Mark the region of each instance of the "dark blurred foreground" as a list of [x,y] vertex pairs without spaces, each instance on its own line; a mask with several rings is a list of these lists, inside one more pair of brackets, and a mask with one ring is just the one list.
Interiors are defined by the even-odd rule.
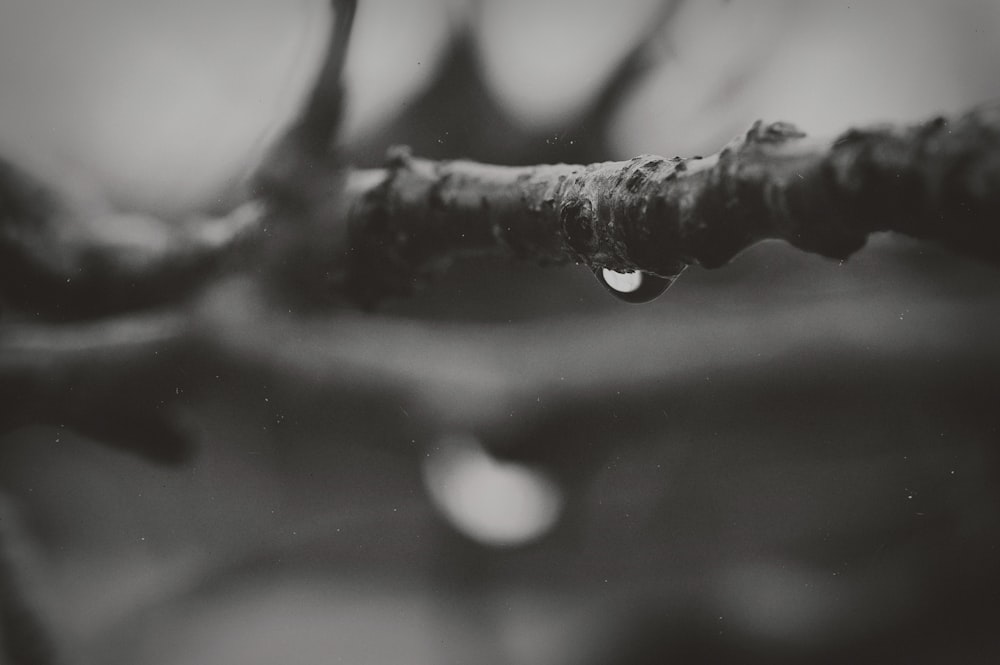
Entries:
[[[412,390],[381,392],[310,341],[354,329],[336,319],[315,322],[283,344],[284,370],[251,362],[184,385],[186,418],[202,446],[193,464],[166,470],[53,428],[25,430],[4,439],[0,480],[20,513],[35,559],[28,573],[57,634],[89,663],[314,662],[335,656],[349,662],[694,662],[990,662],[996,655],[997,544],[1000,539],[996,450],[998,417],[997,279],[990,268],[957,260],[935,250],[883,240],[844,267],[795,254],[780,244],[760,246],[719,274],[691,271],[662,301],[634,309],[611,300],[588,273],[516,267],[457,267],[456,278],[398,307],[440,312],[433,321],[397,325],[375,318],[362,324],[372,354],[398,358],[414,374]],[[491,547],[489,520],[515,520],[503,510],[538,510],[483,476],[485,526],[442,518],[433,483],[461,483],[463,471],[433,475],[427,468],[458,436],[547,473],[558,485],[559,518],[550,531],[506,531],[514,546]],[[499,277],[525,298],[494,299],[492,324],[441,322],[448,304],[485,302]],[[464,389],[465,396],[442,391],[442,373]],[[540,308],[528,318],[526,298]]]

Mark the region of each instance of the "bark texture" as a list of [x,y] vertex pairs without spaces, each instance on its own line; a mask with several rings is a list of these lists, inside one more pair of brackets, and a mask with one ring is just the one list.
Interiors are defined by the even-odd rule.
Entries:
[[831,140],[812,139],[789,123],[756,124],[713,156],[669,159],[646,155],[622,162],[505,167],[462,161],[433,162],[412,157],[405,148],[392,151],[385,169],[353,172],[346,187],[346,219],[349,230],[345,261],[336,256],[342,286],[350,298],[369,305],[386,296],[407,294],[422,275],[457,256],[490,255],[530,259],[544,263],[574,262],[621,271],[639,270],[669,278],[691,263],[715,269],[755,242],[770,238],[782,239],[801,249],[841,260],[861,248],[872,232],[893,231],[934,241],[995,263],[1000,259],[1000,105],[983,106],[952,120],[941,117],[910,127],[887,126],[851,130]]

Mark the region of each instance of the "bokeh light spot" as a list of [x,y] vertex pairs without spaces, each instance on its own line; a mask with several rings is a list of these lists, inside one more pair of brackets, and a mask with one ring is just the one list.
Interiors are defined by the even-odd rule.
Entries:
[[471,435],[445,437],[424,461],[423,470],[424,480],[433,504],[456,529],[475,541],[492,546],[514,546],[524,544],[542,536],[554,525],[560,514],[563,500],[561,491],[549,477],[540,471],[521,464],[499,461],[487,454]]

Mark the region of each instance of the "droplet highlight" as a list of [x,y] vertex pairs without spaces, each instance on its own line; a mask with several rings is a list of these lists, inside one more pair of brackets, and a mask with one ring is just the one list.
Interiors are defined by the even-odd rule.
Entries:
[[618,272],[604,268],[601,268],[601,278],[606,286],[616,293],[633,293],[641,287],[643,282],[643,276],[641,272]]
[[683,266],[673,277],[665,277],[640,271],[620,272],[604,268],[594,268],[594,273],[600,283],[613,295],[624,302],[633,303],[643,303],[652,301],[668,289],[683,270]]

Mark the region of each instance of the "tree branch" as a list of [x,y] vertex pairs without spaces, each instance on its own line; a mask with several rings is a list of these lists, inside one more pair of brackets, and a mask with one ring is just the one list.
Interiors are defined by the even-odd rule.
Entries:
[[259,203],[250,201],[219,217],[196,216],[178,222],[135,213],[120,213],[104,207],[82,209],[28,173],[0,158],[0,295],[6,303],[33,316],[57,320],[68,320],[101,316],[121,311],[146,308],[177,300],[216,277],[222,264],[235,253],[262,224],[263,210]]
[[194,451],[189,431],[178,418],[178,409],[187,402],[191,382],[203,378],[205,368],[211,365],[210,347],[198,340],[198,330],[186,312],[176,313],[153,312],[92,322],[49,325],[13,323],[0,327],[0,399],[5,406],[0,413],[0,434],[37,423],[70,428],[109,446],[127,449],[164,465],[186,461]]
[[464,161],[434,162],[411,157],[405,149],[393,151],[384,170],[359,171],[350,175],[344,196],[349,233],[343,254],[332,256],[340,287],[351,299],[368,306],[387,296],[409,294],[417,278],[455,256],[484,255],[530,259],[544,263],[574,262],[621,271],[641,271],[672,278],[688,263],[715,269],[755,242],[770,238],[782,239],[801,249],[841,260],[861,248],[872,232],[894,231],[936,242],[997,264],[1000,256],[1000,103],[979,108],[951,121],[939,117],[917,126],[853,129],[831,140],[811,139],[789,123],[758,124],[713,156],[684,159],[643,156],[627,161],[582,165],[499,167]]
[[[324,63],[299,115],[257,170],[254,184],[260,193],[222,216],[195,215],[185,220],[164,220],[148,215],[115,211],[102,200],[83,205],[0,157],[0,295],[5,303],[36,317],[65,320],[105,316],[123,311],[146,308],[183,299],[238,263],[227,261],[240,248],[245,264],[254,262],[260,255],[247,251],[248,239],[256,238],[273,264],[285,260],[287,254],[303,246],[307,240],[289,241],[288,235],[313,235],[309,213],[320,210],[338,178],[330,149],[341,120],[344,95],[342,73],[357,4],[356,0],[330,0],[334,14]],[[280,236],[269,222],[275,218],[294,228]]]
[[[260,253],[245,252],[245,262],[265,267],[264,278],[286,272],[279,282],[311,301],[322,289],[368,307],[387,297],[409,294],[418,282],[455,257],[491,255],[554,263],[576,262],[617,271],[641,271],[670,278],[688,264],[717,268],[754,242],[769,238],[783,239],[803,250],[843,259],[862,247],[870,233],[890,230],[929,240],[996,264],[1000,260],[1000,104],[994,102],[950,121],[940,117],[917,126],[853,129],[831,140],[809,139],[792,125],[759,123],[715,155],[685,159],[643,156],[624,162],[505,167],[462,161],[435,162],[411,157],[405,150],[394,150],[385,169],[349,172],[345,191],[338,190],[342,171],[331,164],[316,169],[298,195],[307,199],[291,206],[270,188],[226,218],[173,226],[165,222],[90,225],[36,183],[9,165],[0,164],[0,293],[27,311],[42,309],[61,319],[109,313],[175,299],[217,276],[215,266],[248,236]],[[134,232],[125,243],[114,233],[125,229]]]

